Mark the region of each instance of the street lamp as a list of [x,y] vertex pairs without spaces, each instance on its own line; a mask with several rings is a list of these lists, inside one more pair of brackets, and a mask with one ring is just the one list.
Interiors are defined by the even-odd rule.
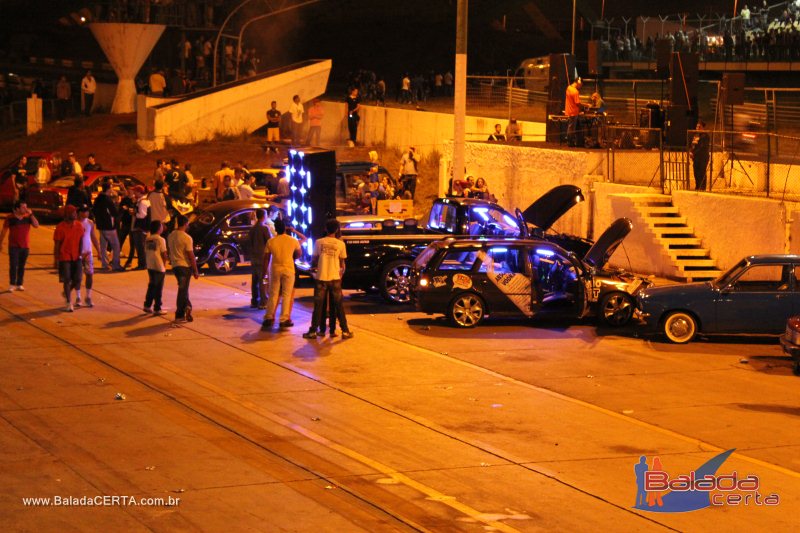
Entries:
[[572,15],[571,48],[571,53],[574,57],[575,53],[575,39],[576,17],[576,4],[577,0],[573,0],[572,5]]

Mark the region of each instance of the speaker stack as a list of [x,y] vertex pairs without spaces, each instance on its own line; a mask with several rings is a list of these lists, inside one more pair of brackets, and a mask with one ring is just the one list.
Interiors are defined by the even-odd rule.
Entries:
[[736,105],[743,105],[745,102],[744,98],[745,78],[745,73],[725,73],[722,78],[721,89],[723,104],[727,106]]
[[680,52],[672,54],[670,64],[670,87],[671,103],[667,110],[666,123],[666,145],[674,147],[687,147],[687,131],[695,127],[698,114],[697,94],[699,71],[699,57],[697,53]]
[[[298,149],[290,150],[286,170],[290,186],[290,196],[286,204],[286,215],[290,224],[305,235],[317,239],[324,235],[326,219],[335,217],[336,211],[335,187],[336,181],[336,156],[335,151],[309,148],[304,150]],[[303,252],[310,257],[313,248]]]

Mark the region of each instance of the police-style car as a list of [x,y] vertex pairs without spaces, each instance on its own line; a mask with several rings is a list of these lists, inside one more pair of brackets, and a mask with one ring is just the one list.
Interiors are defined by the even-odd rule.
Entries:
[[454,325],[460,327],[475,327],[487,316],[508,315],[531,317],[545,311],[556,311],[579,317],[595,314],[604,325],[619,326],[627,324],[634,315],[636,294],[652,283],[648,280],[619,270],[608,270],[604,268],[610,256],[632,228],[631,220],[621,217],[606,230],[582,259],[551,242],[540,239],[468,239],[448,238],[431,244],[414,261],[412,272],[414,300],[418,310],[431,314],[445,314]]

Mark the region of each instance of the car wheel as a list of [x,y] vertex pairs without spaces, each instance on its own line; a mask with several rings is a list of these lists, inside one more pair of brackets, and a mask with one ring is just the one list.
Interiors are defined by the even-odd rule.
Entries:
[[237,251],[231,246],[227,245],[223,245],[216,248],[209,259],[208,263],[212,271],[217,274],[227,274],[233,271],[236,267],[238,265],[239,259]]
[[634,303],[632,298],[629,294],[621,292],[612,292],[604,296],[600,301],[599,314],[602,323],[614,327],[620,327],[626,325],[632,319],[634,308]]
[[465,293],[455,298],[451,303],[449,310],[449,318],[453,324],[459,327],[466,328],[474,327],[481,322],[485,315],[485,304],[481,297],[473,293]]
[[794,375],[799,376],[800,376],[800,359],[795,358],[793,361],[793,367],[792,365]]
[[675,343],[682,344],[690,342],[694,337],[697,331],[697,324],[696,320],[691,314],[681,311],[676,311],[668,314],[663,322],[663,330],[668,340]]
[[411,302],[411,270],[412,266],[410,260],[397,260],[389,263],[382,271],[379,283],[379,287],[382,297],[388,302],[394,304],[405,304]]

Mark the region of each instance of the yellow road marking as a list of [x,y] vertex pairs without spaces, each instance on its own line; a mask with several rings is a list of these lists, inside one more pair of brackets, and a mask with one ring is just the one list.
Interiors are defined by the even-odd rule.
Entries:
[[305,427],[268,411],[256,404],[247,400],[239,398],[234,394],[172,364],[158,360],[157,364],[179,376],[198,384],[230,401],[248,409],[265,418],[286,428],[296,432],[326,447],[361,463],[403,484],[420,492],[435,501],[440,502],[469,517],[503,532],[512,533],[519,531],[501,522],[486,519],[485,514],[459,501],[453,497],[446,495],[431,487],[417,481],[386,465],[325,437]]

